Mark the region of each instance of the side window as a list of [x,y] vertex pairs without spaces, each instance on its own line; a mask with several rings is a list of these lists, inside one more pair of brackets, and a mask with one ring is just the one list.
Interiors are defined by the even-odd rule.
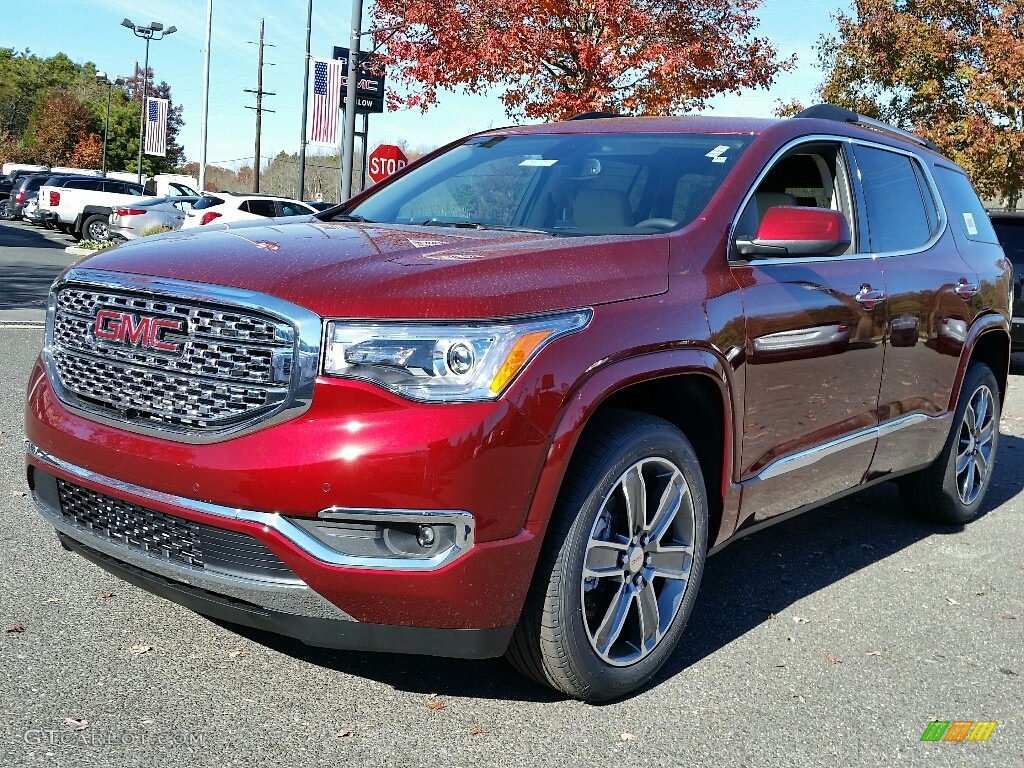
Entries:
[[283,201],[279,204],[281,209],[279,215],[284,216],[292,216],[305,214],[310,212],[305,207],[288,201]]
[[865,202],[870,250],[879,253],[917,250],[923,247],[935,232],[939,218],[934,199],[924,180],[924,175],[918,163],[909,156],[873,147],[856,146],[854,150],[860,174]]
[[125,183],[118,181],[113,181],[110,180],[102,182],[103,190],[105,192],[119,194],[126,194]]
[[102,189],[102,183],[100,180],[86,179],[70,180],[66,185],[68,188],[94,191],[98,191]]
[[274,200],[258,200],[254,199],[247,202],[249,212],[255,215],[266,217],[274,217],[276,214]]
[[996,233],[982,204],[966,176],[961,171],[936,165],[936,179],[947,202],[947,209],[953,226],[957,226],[967,239],[994,244],[998,242]]
[[[761,220],[769,208],[780,206],[815,207],[837,210],[844,214],[852,232],[856,229],[856,219],[850,187],[844,148],[838,143],[814,143],[795,148],[776,161],[757,186],[737,222],[735,233],[736,239],[754,239]],[[849,250],[854,252],[857,240],[855,236]]]

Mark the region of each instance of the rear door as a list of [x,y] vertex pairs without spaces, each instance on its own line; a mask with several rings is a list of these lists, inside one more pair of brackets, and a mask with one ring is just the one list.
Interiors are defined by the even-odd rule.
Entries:
[[880,438],[869,476],[877,477],[928,464],[937,454],[948,432],[941,423],[950,405],[951,394],[966,336],[976,313],[978,277],[960,255],[930,170],[912,152],[858,141],[853,148],[861,183],[868,241],[883,270],[887,305],[885,362],[879,398]]

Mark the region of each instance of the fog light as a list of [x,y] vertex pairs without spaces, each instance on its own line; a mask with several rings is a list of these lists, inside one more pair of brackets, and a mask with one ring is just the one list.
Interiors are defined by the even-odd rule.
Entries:
[[435,535],[433,527],[428,525],[420,525],[417,534],[417,541],[421,547],[428,548],[432,546],[435,541]]

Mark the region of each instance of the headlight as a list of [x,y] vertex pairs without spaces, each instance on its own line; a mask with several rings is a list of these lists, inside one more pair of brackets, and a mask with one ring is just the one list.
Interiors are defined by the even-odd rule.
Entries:
[[399,321],[331,321],[327,322],[323,368],[324,375],[368,380],[408,398],[424,401],[455,402],[493,399],[499,396],[522,369],[545,345],[558,338],[584,328],[592,316],[591,310],[580,310],[563,314],[495,321],[437,323]]

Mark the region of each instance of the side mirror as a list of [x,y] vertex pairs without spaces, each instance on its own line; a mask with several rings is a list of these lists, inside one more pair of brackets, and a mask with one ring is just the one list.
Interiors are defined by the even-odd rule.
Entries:
[[828,256],[842,254],[849,248],[852,238],[848,222],[842,213],[832,209],[795,206],[773,206],[766,211],[753,240],[736,239],[736,248],[739,254],[746,256],[763,255],[780,257],[795,256],[824,255]]

